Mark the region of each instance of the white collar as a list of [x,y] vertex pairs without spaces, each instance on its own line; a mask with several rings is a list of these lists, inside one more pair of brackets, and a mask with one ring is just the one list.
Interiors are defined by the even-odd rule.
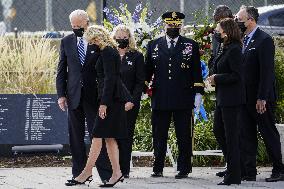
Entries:
[[174,39],[172,39],[166,35],[166,39],[168,44],[172,41],[170,40],[173,40],[175,44],[176,44],[179,38],[179,36]]

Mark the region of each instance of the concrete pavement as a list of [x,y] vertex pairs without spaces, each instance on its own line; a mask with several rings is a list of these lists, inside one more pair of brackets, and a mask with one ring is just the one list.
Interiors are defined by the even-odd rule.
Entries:
[[[193,168],[193,173],[191,173],[187,179],[178,180],[174,179],[175,171],[173,168],[165,168],[163,178],[154,178],[148,177],[152,171],[152,169],[148,167],[134,167],[131,172],[130,179],[125,179],[124,183],[119,183],[115,188],[132,189],[186,189],[190,188],[195,189],[210,189],[233,188],[274,189],[284,189],[284,181],[273,183],[267,183],[263,180],[270,175],[271,168],[258,168],[259,174],[256,182],[244,182],[240,185],[222,186],[216,186],[222,179],[215,176],[216,172],[223,170],[222,168],[197,167]],[[99,188],[100,180],[96,171],[94,168],[93,175],[94,181],[90,183],[90,187],[86,185],[71,187],[66,187],[64,184],[67,179],[70,179],[71,167],[43,167],[41,168],[0,168],[0,189],[61,189],[70,188],[74,189],[80,188]]]

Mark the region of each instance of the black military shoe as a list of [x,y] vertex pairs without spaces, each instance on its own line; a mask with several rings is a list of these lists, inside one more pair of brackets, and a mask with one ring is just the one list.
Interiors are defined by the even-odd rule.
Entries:
[[189,173],[185,172],[180,171],[176,176],[175,174],[175,179],[179,179],[188,178],[188,174]]
[[220,177],[224,177],[227,173],[227,170],[223,171],[221,171],[216,173],[216,176]]
[[163,172],[153,172],[152,174],[151,172],[151,177],[163,177]]
[[271,182],[284,181],[284,174],[278,173],[272,173],[272,175],[268,178],[265,179],[266,182]]
[[243,176],[241,180],[244,181],[256,181],[256,176]]

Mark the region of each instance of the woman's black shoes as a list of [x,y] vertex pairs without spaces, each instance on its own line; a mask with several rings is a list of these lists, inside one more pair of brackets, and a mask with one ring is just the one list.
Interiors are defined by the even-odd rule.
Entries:
[[88,177],[85,181],[82,182],[76,181],[73,177],[72,180],[67,180],[69,181],[64,184],[67,186],[72,186],[85,184],[85,182],[89,182],[88,185],[88,187],[90,183],[93,179],[92,180],[92,175]]
[[111,184],[107,183],[105,183],[101,185],[98,186],[100,187],[111,187],[115,186],[118,182],[123,182],[124,180],[123,174],[117,181]]

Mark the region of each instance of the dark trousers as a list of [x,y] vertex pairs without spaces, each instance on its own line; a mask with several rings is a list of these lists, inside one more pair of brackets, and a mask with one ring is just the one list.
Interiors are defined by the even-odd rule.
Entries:
[[281,172],[284,173],[284,167],[282,161],[281,149],[280,138],[279,133],[275,125],[275,119],[274,114],[275,104],[267,102],[266,105],[266,112],[263,114],[258,114],[256,110],[255,104],[250,104],[242,107],[242,118],[241,116],[242,121],[241,128],[241,151],[242,173],[243,176],[254,176],[257,174],[256,165],[256,160],[258,140],[257,137],[257,131],[259,131],[264,141],[268,155],[273,164],[273,168],[272,172],[277,173]]
[[[118,139],[117,141],[119,149],[119,155],[120,165],[121,171],[123,175],[129,174],[130,170],[130,165],[132,148],[135,126],[140,107],[141,106],[133,106],[135,107],[131,110],[127,112],[127,118],[128,138],[126,139]],[[102,150],[100,154],[96,163],[97,170],[102,181],[107,180],[111,177],[112,173],[112,170],[109,158],[107,152],[105,144],[103,144]]]
[[128,112],[127,113],[127,120],[128,138],[126,139],[122,139],[118,140],[119,151],[120,155],[120,162],[121,170],[124,175],[129,175],[130,169],[130,165],[132,149],[133,142],[134,138],[134,134],[135,126],[136,122],[140,107],[140,104],[139,106],[135,106],[133,109]]
[[86,149],[84,140],[85,132],[85,121],[87,122],[87,126],[90,137],[90,141],[92,139],[92,135],[93,127],[97,110],[97,104],[91,103],[82,97],[80,100],[80,104],[77,108],[72,110],[68,110],[68,118],[69,136],[70,148],[72,156],[72,174],[74,178],[78,176],[82,171],[84,168],[86,164],[87,158]]
[[193,136],[191,123],[192,121],[192,110],[178,110],[170,111],[156,110],[152,110],[152,127],[153,141],[154,153],[155,159],[153,169],[154,172],[163,172],[164,164],[167,148],[168,131],[170,126],[172,115],[173,118],[179,153],[177,161],[177,170],[183,172],[188,173],[192,171],[191,159],[192,155],[192,136]]
[[227,173],[224,179],[225,182],[234,183],[238,184],[241,183],[241,179],[240,156],[239,142],[240,132],[240,122],[239,118],[241,108],[239,106],[229,107],[221,107],[217,106],[215,111],[214,118],[214,133],[217,141],[226,157],[227,165]]

